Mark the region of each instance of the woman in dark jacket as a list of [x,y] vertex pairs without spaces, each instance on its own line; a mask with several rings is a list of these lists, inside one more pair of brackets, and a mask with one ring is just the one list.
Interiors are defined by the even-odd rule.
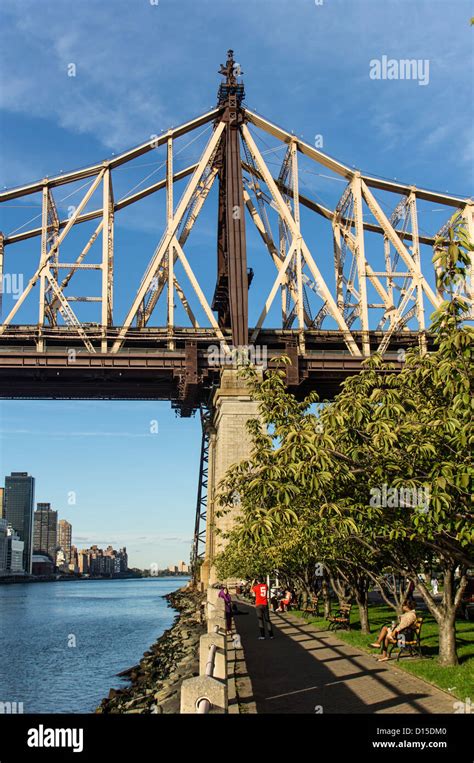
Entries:
[[227,633],[232,633],[232,599],[227,587],[225,587],[220,590],[219,594],[219,598],[224,599],[225,609],[226,627]]

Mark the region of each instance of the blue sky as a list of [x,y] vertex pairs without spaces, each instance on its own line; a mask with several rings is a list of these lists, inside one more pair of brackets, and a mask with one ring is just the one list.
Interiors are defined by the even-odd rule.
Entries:
[[[474,146],[473,131],[471,2],[436,0],[325,0],[321,5],[309,0],[161,0],[155,5],[146,0],[43,0],[42,4],[2,0],[2,28],[6,29],[0,53],[0,187],[14,185],[97,162],[214,107],[219,79],[217,71],[231,46],[244,72],[247,106],[312,143],[322,134],[324,152],[366,172],[464,196],[472,195]],[[2,402],[1,473],[25,469],[37,477],[37,501],[48,501],[73,523],[75,541],[81,546],[96,542],[129,546],[132,565],[166,564],[188,557],[193,527],[200,432],[198,420],[176,420],[168,403],[48,402]],[[151,197],[140,207],[132,207],[116,218],[116,319],[123,315],[161,233],[165,211],[163,198]],[[211,298],[213,289],[215,208],[212,197],[188,243],[189,259]],[[370,60],[386,57],[429,60],[429,84],[421,86],[415,81],[376,81],[369,78]],[[302,164],[302,192],[332,207],[345,186],[323,169]],[[113,180],[121,196],[153,172],[150,183],[164,175],[159,169],[165,154],[147,155]],[[249,226],[249,262],[256,269],[251,316],[269,291],[270,263],[258,260],[258,238]],[[38,214],[38,199],[33,197],[2,210],[1,229],[9,233]],[[35,239],[7,252],[7,269],[28,276],[39,252]],[[326,232],[316,227],[310,231],[323,275],[329,279],[332,252]],[[420,230],[435,233],[446,220],[445,210],[427,206],[420,210]],[[195,161],[209,134],[204,130],[195,144],[183,139],[177,169]],[[270,139],[259,142],[273,168],[282,157]],[[72,253],[91,231],[86,226],[68,244]],[[36,321],[34,301],[23,308],[22,319]],[[70,201],[57,194],[58,207],[64,216]],[[159,421],[159,434],[149,434],[149,421]],[[67,76],[70,63],[76,64],[76,77]],[[70,491],[76,492],[76,505],[67,504]]]

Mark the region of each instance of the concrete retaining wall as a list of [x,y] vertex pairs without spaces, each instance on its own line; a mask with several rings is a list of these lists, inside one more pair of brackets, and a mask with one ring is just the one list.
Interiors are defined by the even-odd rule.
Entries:
[[[225,608],[223,599],[219,597],[219,588],[208,587],[206,606],[207,634],[201,635],[199,647],[199,676],[183,681],[181,688],[181,700],[180,713],[185,714],[197,714],[201,701],[205,699],[209,701],[209,714],[217,714],[235,712],[235,699],[236,695],[234,674],[235,652],[232,641],[226,633]],[[213,654],[212,675],[205,675],[210,669],[209,659]],[[232,708],[229,712],[229,701]]]

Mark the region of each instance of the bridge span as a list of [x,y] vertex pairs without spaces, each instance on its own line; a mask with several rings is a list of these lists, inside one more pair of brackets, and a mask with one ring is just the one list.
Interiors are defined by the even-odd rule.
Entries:
[[[226,353],[224,347],[211,331],[187,329],[176,330],[173,336],[173,349],[169,349],[167,329],[145,329],[117,353],[90,353],[77,339],[64,329],[49,330],[48,347],[39,352],[35,341],[36,327],[23,327],[19,332],[0,339],[0,397],[6,399],[42,399],[169,400],[181,416],[191,416],[200,406],[209,404],[211,392],[219,385],[222,369],[233,367],[239,359],[236,354]],[[258,365],[271,369],[276,367],[282,355],[288,356],[292,363],[286,367],[287,386],[299,399],[314,389],[321,400],[333,398],[346,377],[359,372],[364,358],[350,354],[340,332],[306,331],[305,354],[298,352],[298,332],[283,330],[261,331],[257,359]],[[418,344],[417,332],[406,332],[398,336],[384,356],[396,369],[401,367],[401,351]],[[382,332],[370,332],[370,344],[375,349],[383,337]],[[252,348],[247,348],[247,356],[251,359]],[[240,362],[246,350],[241,347]]]
[[[228,527],[233,513],[216,518],[217,485],[230,464],[249,456],[246,421],[259,413],[233,366],[234,352],[247,348],[260,354],[260,364],[271,369],[284,353],[292,360],[286,371],[288,388],[300,398],[312,389],[323,399],[333,399],[344,379],[358,372],[363,361],[376,352],[400,367],[404,350],[416,344],[424,353],[434,345],[427,316],[444,301],[432,263],[433,254],[447,245],[454,221],[462,219],[474,241],[474,200],[369,175],[334,159],[246,106],[242,72],[230,49],[224,65],[215,108],[183,124],[153,136],[143,144],[91,166],[45,178],[0,193],[0,211],[38,206],[38,217],[0,233],[0,398],[169,400],[182,417],[201,409],[204,424],[194,542],[194,561],[204,553],[203,582],[213,580],[213,559],[219,547],[215,529]],[[137,248],[119,246],[117,215],[164,191],[164,229],[140,279],[136,279]],[[148,185],[148,175],[126,193],[117,193],[123,167],[138,168],[133,162],[151,152],[162,157],[163,177]],[[198,220],[215,200],[215,253],[209,258],[209,245],[199,247],[199,257],[192,258],[187,242]],[[342,194],[331,209],[321,203],[316,192],[301,192],[305,172],[341,182]],[[470,277],[455,287],[472,305],[474,271]],[[202,144],[195,162],[182,166],[181,151]],[[446,212],[441,227],[426,223],[433,204],[436,212]],[[66,215],[62,209],[71,197],[75,202]]]

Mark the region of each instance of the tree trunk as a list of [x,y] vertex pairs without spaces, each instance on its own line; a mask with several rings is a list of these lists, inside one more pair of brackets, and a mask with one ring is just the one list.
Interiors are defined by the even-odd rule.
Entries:
[[355,594],[359,611],[361,633],[370,634],[370,630],[368,608],[368,596],[366,583],[361,583],[360,585],[355,587]]
[[444,568],[443,573],[443,589],[442,604],[443,618],[439,622],[439,663],[446,666],[458,665],[458,660],[456,646],[456,626],[455,621],[458,598],[455,591],[454,566],[450,565]]
[[325,576],[322,582],[321,588],[321,592],[323,600],[324,606],[324,618],[328,619],[331,614],[331,602],[329,593],[329,589],[328,582],[326,576]]
[[312,595],[311,587],[309,583],[306,575],[302,575],[298,578],[302,584],[303,589],[302,594],[302,607],[304,608],[307,604],[307,602],[311,600],[311,593]]
[[358,604],[360,620],[361,632],[365,634],[370,634],[370,628],[368,610],[368,602],[360,603],[358,600]]
[[444,666],[458,665],[458,660],[456,648],[456,610],[467,582],[467,578],[464,571],[461,577],[457,591],[455,591],[455,583],[454,576],[455,566],[453,562],[448,562],[443,569],[443,593],[441,603],[437,603],[424,582],[419,582],[418,589],[429,610],[436,620],[439,631],[439,663]]
[[336,574],[329,573],[329,578],[333,589],[338,599],[339,608],[349,603],[351,596],[351,586],[342,578]]
[[445,616],[439,624],[439,664],[446,666],[453,666],[458,664],[458,658],[456,648],[455,612],[450,616]]

